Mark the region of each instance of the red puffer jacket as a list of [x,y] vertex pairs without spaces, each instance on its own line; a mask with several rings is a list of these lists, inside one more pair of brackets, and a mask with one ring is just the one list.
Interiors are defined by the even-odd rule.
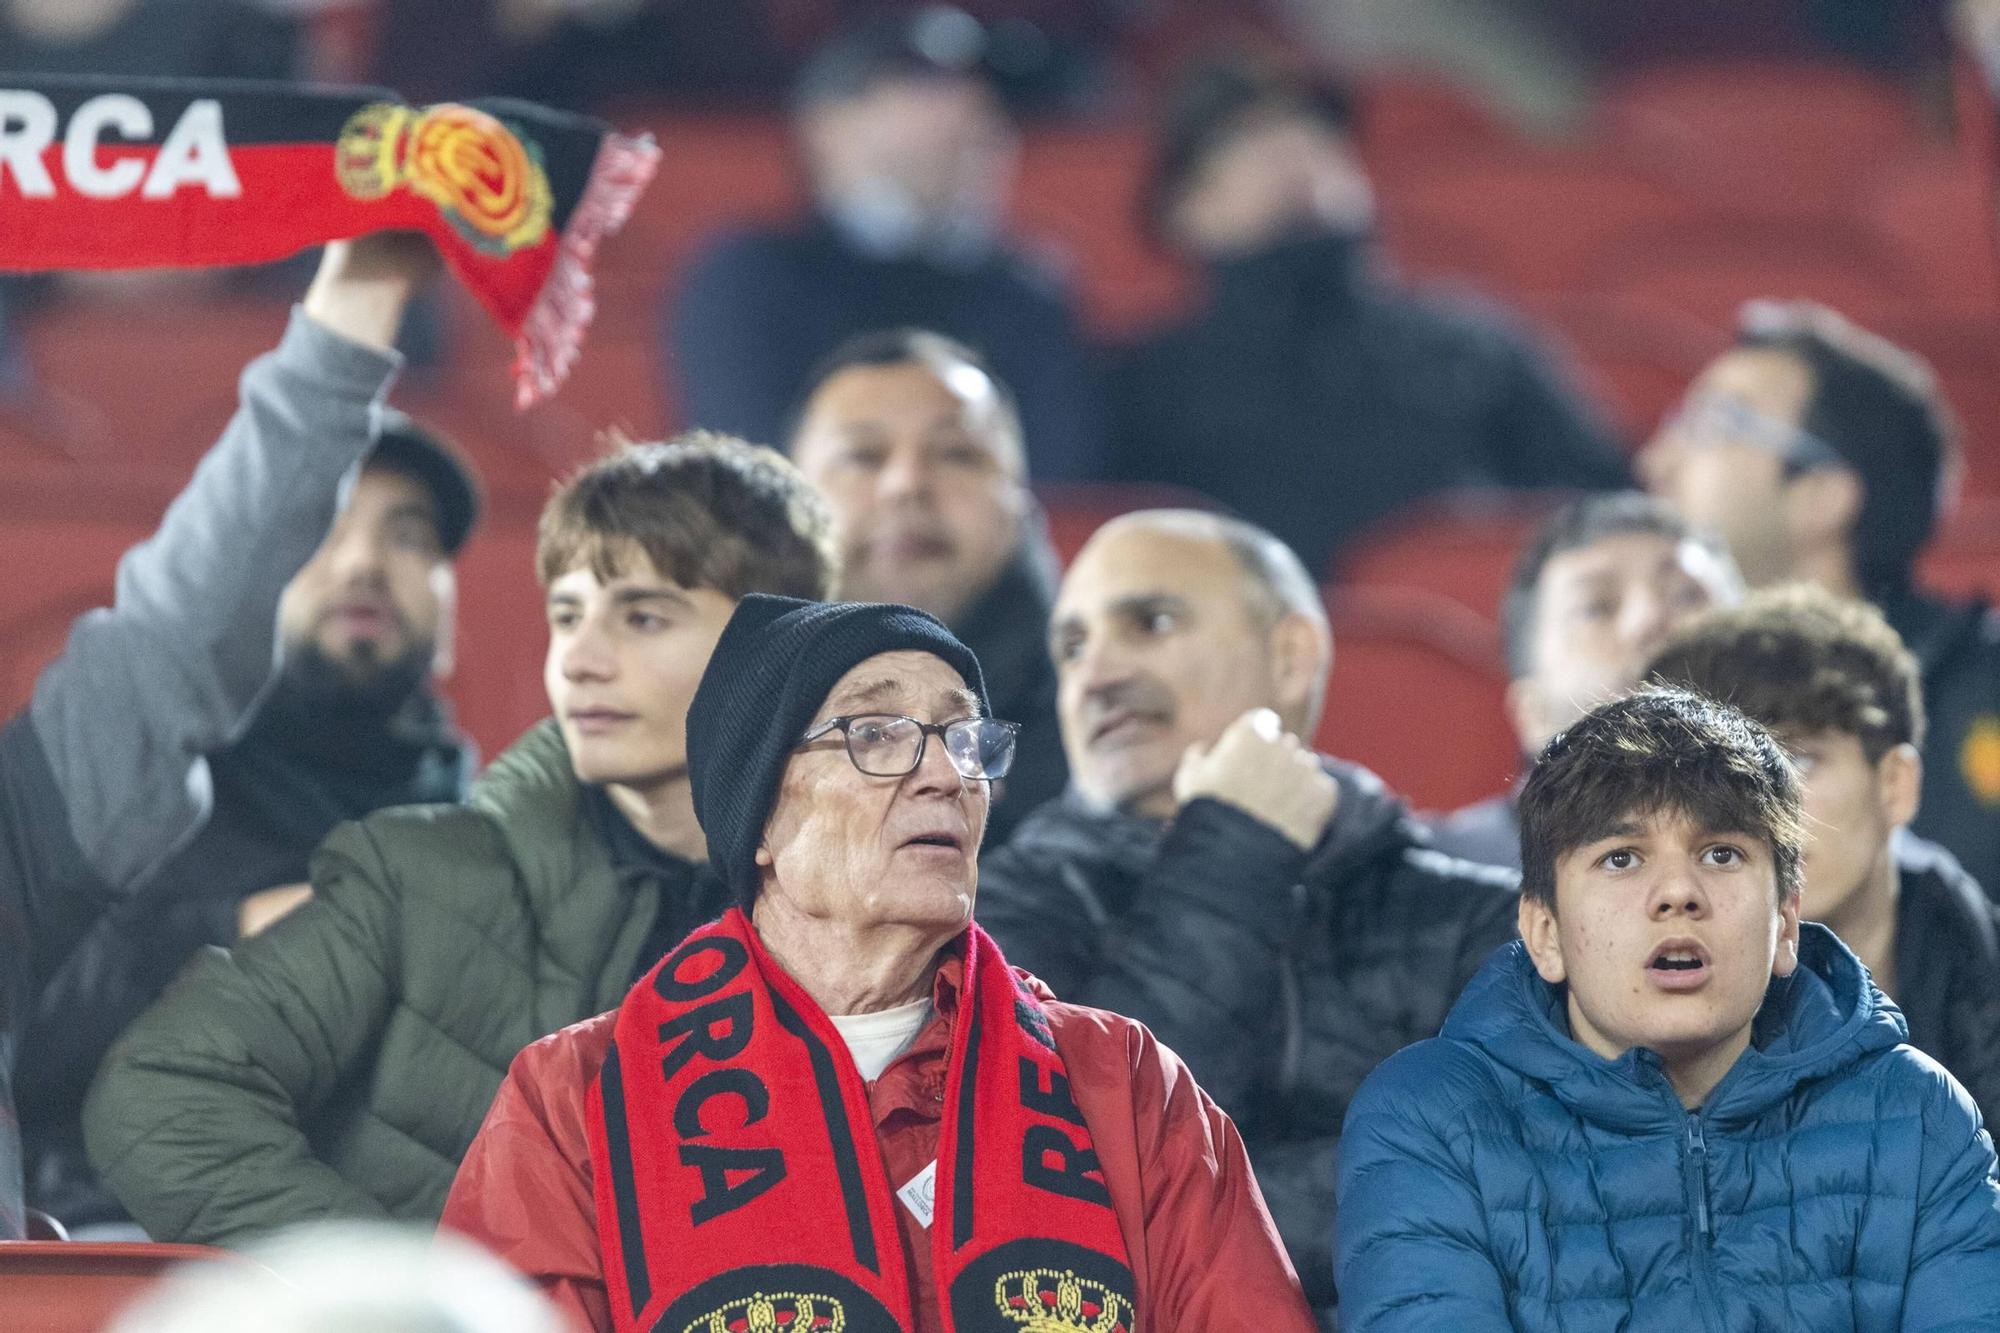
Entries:
[[[1034,980],[1108,1184],[1136,1283],[1141,1333],[1313,1333],[1314,1325],[1232,1123],[1196,1084],[1182,1063],[1136,1022],[1108,1012],[1061,1004]],[[608,1333],[613,1329],[598,1241],[585,1098],[611,1042],[615,1014],[604,1014],[549,1036],[521,1051],[460,1169],[444,1211],[443,1226],[477,1239],[538,1283],[583,1326]],[[948,958],[933,989],[937,1016],[868,1089],[878,1141],[894,1190],[932,1161],[938,1146],[949,1042],[963,965]],[[926,1233],[908,1208],[897,1208],[919,1333],[942,1331]]]

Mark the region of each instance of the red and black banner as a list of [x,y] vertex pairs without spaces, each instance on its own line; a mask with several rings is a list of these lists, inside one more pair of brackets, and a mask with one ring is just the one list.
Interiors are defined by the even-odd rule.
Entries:
[[508,100],[413,107],[386,90],[301,88],[271,83],[0,76],[0,270],[202,267],[270,261],[323,242],[385,230],[417,230],[431,236],[448,266],[515,341],[517,400],[523,407],[554,391],[568,370],[594,308],[589,267],[599,242],[622,226],[656,168],[658,152],[649,137],[623,137],[596,120]]

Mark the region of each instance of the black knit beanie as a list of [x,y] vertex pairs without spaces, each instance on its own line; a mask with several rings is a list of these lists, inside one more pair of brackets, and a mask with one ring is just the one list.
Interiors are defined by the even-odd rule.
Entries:
[[755,857],[788,757],[840,678],[868,657],[908,649],[934,654],[954,668],[988,708],[983,678],[976,656],[937,619],[912,607],[873,603],[825,603],[754,593],[743,596],[715,646],[687,713],[686,754],[694,813],[705,835],[710,862],[745,911],[751,909],[761,880]]

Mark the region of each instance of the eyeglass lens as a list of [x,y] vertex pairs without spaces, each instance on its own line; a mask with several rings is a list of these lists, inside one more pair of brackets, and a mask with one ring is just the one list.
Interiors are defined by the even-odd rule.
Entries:
[[[911,718],[886,716],[852,719],[845,728],[850,757],[860,771],[878,776],[902,776],[917,767],[926,735],[925,729]],[[995,779],[1006,775],[1014,750],[1014,732],[1003,724],[984,719],[966,719],[946,725],[943,736],[946,753],[955,770],[966,778]]]

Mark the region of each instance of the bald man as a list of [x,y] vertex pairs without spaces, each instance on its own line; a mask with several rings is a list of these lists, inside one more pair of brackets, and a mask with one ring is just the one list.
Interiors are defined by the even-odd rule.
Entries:
[[1048,617],[1055,593],[1057,563],[1029,488],[1021,419],[1014,397],[975,351],[938,333],[900,328],[864,335],[838,348],[811,376],[790,437],[792,458],[830,503],[841,553],[843,598],[913,605],[944,621],[982,662],[996,714],[1021,724],[1014,765],[997,786],[986,843],[998,847],[1027,813],[1061,793],[1067,778],[1056,714],[1056,676],[1046,651]]
[[1178,1053],[1241,1127],[1268,1201],[1310,1297],[1329,1322],[1334,1299],[1330,1246],[1338,1131],[1350,1097],[1373,1066],[1404,1045],[1434,1034],[1463,983],[1514,929],[1513,876],[1430,852],[1404,806],[1372,773],[1310,750],[1333,653],[1319,593],[1295,555],[1271,534],[1241,521],[1189,511],[1149,511],[1107,523],[1081,552],[1062,583],[1049,629],[1071,785],[1063,797],[1030,815],[1009,845],[982,860],[978,917],[1009,953],[1066,999],[1137,1017]]

